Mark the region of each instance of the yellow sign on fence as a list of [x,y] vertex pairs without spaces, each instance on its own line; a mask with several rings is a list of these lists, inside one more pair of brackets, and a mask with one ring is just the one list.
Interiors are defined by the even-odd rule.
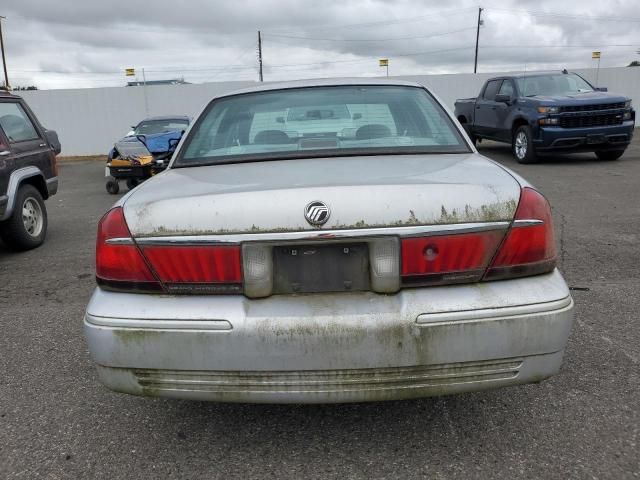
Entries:
[[388,66],[389,62],[389,60],[387,59],[380,59],[379,62],[379,66]]
[[135,76],[135,69],[133,68],[126,68],[125,71],[125,75],[128,76]]
[[601,52],[599,51],[595,51],[593,52],[592,53],[592,59],[600,59],[601,55]]

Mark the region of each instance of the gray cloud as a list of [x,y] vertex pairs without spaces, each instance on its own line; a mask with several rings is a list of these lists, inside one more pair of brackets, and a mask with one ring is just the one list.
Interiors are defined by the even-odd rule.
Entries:
[[[126,81],[122,70],[126,67],[144,68],[148,79],[183,77],[192,82],[256,79],[256,30],[263,30],[265,77],[270,80],[343,75],[380,75],[377,58],[390,58],[390,74],[411,74],[467,72],[472,70],[477,5],[469,0],[444,2],[412,0],[325,0],[321,2],[306,0],[167,1],[114,0],[103,2],[78,2],[74,0],[59,0],[53,4],[39,0],[4,0],[0,14],[8,17],[4,24],[9,70],[13,84],[35,83],[42,88],[58,88],[121,85]],[[602,50],[602,66],[620,66],[640,57],[635,52],[640,46],[640,17],[636,0],[616,0],[612,2],[532,0],[484,1],[484,25],[481,30],[479,70],[484,71],[592,66],[591,50]]]

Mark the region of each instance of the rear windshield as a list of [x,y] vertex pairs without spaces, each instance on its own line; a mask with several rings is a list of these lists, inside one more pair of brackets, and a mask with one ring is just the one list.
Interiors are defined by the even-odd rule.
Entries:
[[437,102],[423,88],[394,86],[341,86],[337,87],[315,87],[269,91],[227,97],[212,101],[192,129],[173,166],[184,166],[261,160],[329,156],[423,153],[461,153],[470,151],[457,129]]
[[140,135],[146,135],[171,132],[172,131],[186,130],[189,122],[187,120],[177,119],[166,119],[164,120],[149,120],[143,121],[135,128],[135,134]]
[[592,86],[581,77],[575,74],[551,74],[549,75],[543,75],[517,78],[516,81],[522,96],[528,97],[537,96],[544,96],[563,95],[575,93],[590,92],[594,90]]

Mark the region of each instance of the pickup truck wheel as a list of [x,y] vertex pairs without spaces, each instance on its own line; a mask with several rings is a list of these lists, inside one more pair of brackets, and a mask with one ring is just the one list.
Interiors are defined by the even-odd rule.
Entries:
[[613,161],[618,159],[623,155],[625,150],[611,150],[609,151],[595,151],[596,155],[599,160],[608,161]]
[[518,127],[513,135],[512,146],[513,153],[517,161],[522,164],[536,163],[537,157],[533,147],[531,131],[530,127],[527,125],[523,125]]
[[16,196],[15,207],[11,217],[0,225],[0,235],[7,246],[15,250],[27,250],[35,248],[41,245],[44,241],[46,235],[47,225],[47,213],[43,198],[38,190],[33,185],[25,184],[19,188]]

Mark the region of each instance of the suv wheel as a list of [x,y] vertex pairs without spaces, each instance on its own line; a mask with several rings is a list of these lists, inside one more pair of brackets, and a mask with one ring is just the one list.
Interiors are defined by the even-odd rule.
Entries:
[[512,147],[513,153],[517,161],[522,164],[535,163],[537,159],[536,153],[533,147],[531,131],[530,127],[527,125],[522,125],[515,130],[512,141]]
[[0,225],[0,235],[7,246],[16,250],[28,250],[40,246],[44,241],[46,235],[47,225],[47,213],[43,198],[38,190],[33,185],[25,184],[20,187],[17,193],[16,198],[15,207],[11,217]]
[[596,150],[596,155],[599,160],[608,161],[613,161],[619,159],[623,154],[625,150],[624,149],[622,150],[597,151]]

